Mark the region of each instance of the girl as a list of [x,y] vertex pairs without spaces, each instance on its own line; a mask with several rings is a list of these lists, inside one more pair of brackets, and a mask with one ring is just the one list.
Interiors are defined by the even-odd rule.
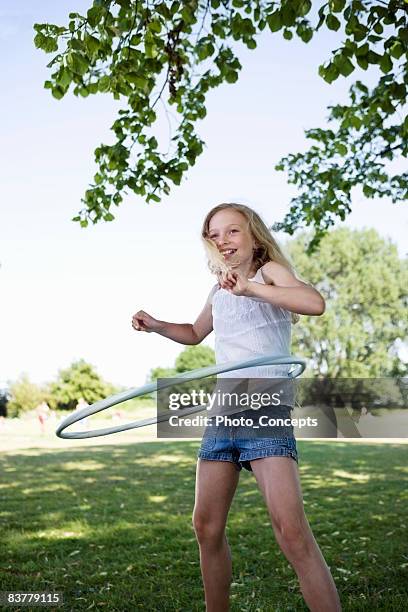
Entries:
[[[322,315],[326,304],[318,291],[298,279],[265,224],[256,212],[244,205],[227,203],[217,206],[210,211],[204,221],[202,233],[212,271],[217,273],[219,283],[212,288],[205,305],[194,324],[179,324],[160,321],[143,311],[136,312],[132,320],[132,327],[139,331],[154,332],[186,345],[199,343],[214,329],[217,363],[249,358],[263,353],[290,354],[290,325],[297,320],[299,314]],[[238,483],[241,467],[252,471],[265,500],[278,544],[297,574],[304,599],[312,612],[336,612],[342,609],[332,576],[313,535],[304,511],[299,475],[296,442],[289,436],[260,439],[241,440],[230,434],[225,441],[217,430],[210,439],[204,436],[198,454],[193,524],[200,551],[200,559],[207,612],[223,612],[229,610],[229,592],[232,575],[231,555],[225,532],[228,513]],[[266,366],[251,371],[250,375],[259,378],[272,376]],[[243,370],[235,376],[244,376]]]

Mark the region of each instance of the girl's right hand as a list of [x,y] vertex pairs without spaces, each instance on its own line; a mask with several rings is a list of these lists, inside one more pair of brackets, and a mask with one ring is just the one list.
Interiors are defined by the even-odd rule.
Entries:
[[233,271],[229,270],[227,273],[220,272],[217,274],[218,280],[218,282],[221,288],[228,290],[232,290],[234,287],[237,281],[236,275]]
[[141,310],[132,316],[132,326],[135,330],[149,332],[147,333],[158,331],[161,325],[161,322],[142,310]]

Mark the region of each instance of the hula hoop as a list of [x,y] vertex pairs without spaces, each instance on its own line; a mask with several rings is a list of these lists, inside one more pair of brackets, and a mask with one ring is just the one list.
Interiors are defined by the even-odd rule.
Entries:
[[[154,424],[168,420],[172,413],[164,414],[113,427],[96,430],[72,432],[68,433],[63,431],[69,426],[85,418],[115,405],[140,396],[157,391],[157,381],[116,394],[76,411],[64,419],[58,426],[56,430],[56,435],[61,438],[70,439],[81,439],[106,435]],[[244,361],[235,361],[194,370],[177,375],[177,380],[190,381],[207,377],[226,372],[252,367],[266,365],[295,365],[294,369],[287,373],[288,378],[295,378],[303,372],[306,366],[305,360],[296,356],[278,355],[265,355]],[[203,410],[203,406],[195,406],[183,409],[183,415],[192,414]],[[174,379],[169,379],[168,381],[160,384],[160,390],[174,385]]]

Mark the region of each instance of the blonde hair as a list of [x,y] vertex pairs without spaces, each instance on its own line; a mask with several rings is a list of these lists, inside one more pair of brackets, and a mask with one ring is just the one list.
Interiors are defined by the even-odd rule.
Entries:
[[[209,225],[212,217],[221,210],[230,209],[234,210],[242,214],[248,223],[248,228],[255,241],[254,258],[254,263],[256,271],[262,266],[269,261],[274,261],[284,266],[294,274],[294,269],[288,258],[284,255],[280,247],[261,217],[252,209],[245,205],[236,203],[221,203],[210,210],[204,220],[201,233],[203,244],[206,252],[209,268],[214,275],[220,272],[226,272],[230,269],[214,242],[209,237]],[[292,313],[292,323],[295,323],[300,319],[297,313]]]

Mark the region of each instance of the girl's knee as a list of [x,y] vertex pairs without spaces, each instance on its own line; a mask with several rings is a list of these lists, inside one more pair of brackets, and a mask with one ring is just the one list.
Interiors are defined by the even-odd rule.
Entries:
[[305,520],[296,521],[292,522],[286,519],[282,519],[274,528],[278,542],[282,549],[298,557],[303,557],[309,555],[313,547],[314,541],[308,522]]
[[215,544],[222,542],[225,532],[225,526],[219,523],[219,521],[213,519],[206,515],[195,512],[193,515],[192,522],[196,537],[199,543],[202,544],[208,543]]

